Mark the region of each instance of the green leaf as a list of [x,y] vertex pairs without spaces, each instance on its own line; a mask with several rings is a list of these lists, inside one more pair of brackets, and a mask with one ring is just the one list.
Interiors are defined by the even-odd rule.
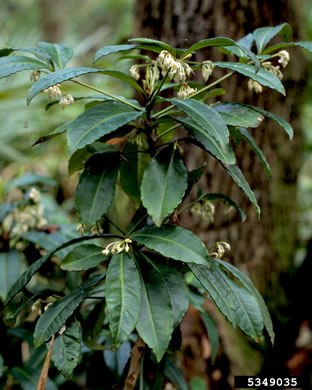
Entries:
[[11,75],[24,70],[48,69],[47,64],[37,59],[25,56],[9,56],[7,57],[0,57],[0,79]]
[[181,202],[187,187],[187,179],[188,175],[187,170],[179,153],[174,147],[167,147],[159,152],[151,161],[145,171],[142,182],[141,191],[142,203],[152,217],[156,225],[160,226],[165,218],[174,211],[174,210]]
[[256,70],[254,66],[249,64],[230,62],[216,62],[213,64],[217,67],[228,69],[240,73],[261,84],[275,90],[279,92],[285,96],[285,91],[284,87],[278,77],[272,73],[262,68],[255,74]]
[[76,118],[76,119],[69,123],[66,135],[67,137],[67,141],[70,153],[72,153],[81,148],[94,142],[102,137],[111,133],[115,130],[140,117],[144,113],[141,111],[137,111],[124,104],[117,102],[108,101],[108,102],[94,106],[87,110]]
[[173,362],[172,358],[166,354],[165,359],[165,364],[164,373],[167,378],[170,379],[171,382],[176,385],[178,390],[189,390],[189,388],[186,381],[182,370],[178,367],[177,363]]
[[12,48],[2,48],[4,49],[0,49],[0,57],[4,57],[9,56],[13,51],[14,53],[14,49]]
[[119,155],[116,153],[107,153],[103,154],[94,154],[87,162],[85,168],[81,176],[76,190],[75,199],[75,205],[81,220],[86,225],[88,229],[98,221],[108,209],[112,202],[115,192],[115,187],[117,179],[119,167]]
[[52,59],[57,68],[61,69],[65,68],[65,67],[68,62],[72,57],[73,53],[72,49],[66,45],[53,43],[43,42],[39,42],[38,45],[41,49],[45,50]]
[[170,45],[160,41],[147,38],[133,38],[128,40],[130,42],[137,42],[144,45],[155,45],[161,47],[161,48],[170,52],[171,52],[174,50]]
[[9,290],[15,281],[19,278],[21,271],[21,262],[22,260],[20,252],[16,250],[12,250],[8,252],[0,252],[0,297],[4,302],[7,297]]
[[209,339],[211,348],[211,359],[212,363],[214,363],[219,347],[219,337],[217,329],[215,324],[211,316],[206,312],[202,311],[201,310],[200,315],[206,327]]
[[114,351],[110,350],[105,350],[103,351],[103,355],[105,363],[107,366],[117,378],[120,378],[123,372],[130,357],[131,353],[131,345],[129,341],[125,341],[118,349]]
[[93,59],[93,63],[94,63],[100,59],[101,57],[114,53],[122,51],[126,51],[134,49],[139,45],[133,44],[125,44],[123,45],[106,46],[104,47],[99,49],[95,54]]
[[259,148],[254,139],[251,135],[247,130],[247,129],[240,127],[238,127],[237,130],[250,145],[254,151],[258,156],[269,178],[272,176],[270,166],[266,159],[266,158],[261,149]]
[[263,320],[261,312],[256,299],[248,290],[235,283],[221,268],[218,263],[214,261],[210,269],[201,265],[190,264],[189,266],[196,278],[200,281],[202,285],[207,291],[212,300],[215,302],[219,309],[232,324],[235,328],[237,326],[249,336],[256,340],[258,340],[262,333],[263,327]]
[[81,149],[76,150],[71,156],[69,160],[68,167],[68,172],[70,176],[75,172],[83,169],[85,165],[88,160],[93,154],[100,153],[102,154],[107,153],[111,153],[118,152],[116,148],[112,145],[107,144],[100,142],[95,142]]
[[219,37],[215,37],[217,38],[210,38],[199,41],[198,42],[194,44],[184,52],[183,57],[197,50],[208,47],[236,46],[237,44],[235,41],[229,38]]
[[242,50],[242,46],[243,47],[249,50],[251,49],[253,41],[253,35],[254,34],[250,33],[249,34],[245,36],[237,41],[239,47],[233,46],[227,46],[222,48],[218,48],[221,53],[229,54],[233,54],[241,58],[248,58],[248,55]]
[[1,354],[0,355],[0,379],[3,375],[4,369],[4,360]]
[[207,388],[205,380],[199,377],[193,377],[190,382],[190,384],[191,390],[207,390]]
[[173,315],[170,297],[166,286],[166,282],[152,266],[148,262],[142,261],[141,257],[136,257],[135,260],[140,274],[141,282],[141,303],[139,316],[136,328],[140,336],[143,340],[152,350],[155,353],[157,361],[159,362],[163,356],[169,344],[173,330]]
[[254,295],[261,311],[262,316],[264,321],[264,325],[270,336],[272,344],[274,344],[275,335],[274,333],[272,321],[266,305],[262,297],[254,286],[252,282],[247,275],[243,273],[237,268],[230,264],[224,261],[220,260],[216,260],[219,264],[236,277],[250,293]]
[[40,137],[34,142],[32,146],[45,142],[55,137],[64,133],[67,129],[70,122],[71,121],[66,121],[48,134]]
[[[23,366],[11,368],[10,372],[14,377],[15,379],[20,385],[23,390],[33,390],[37,387],[41,372],[41,370],[39,369],[34,369],[33,367],[29,367],[25,365],[23,365]],[[58,390],[58,387],[48,376],[46,385],[45,390]]]
[[75,318],[66,328],[65,332],[55,338],[51,358],[54,364],[63,375],[65,378],[69,379],[72,374],[74,369],[78,364],[81,353],[81,329],[78,321]]
[[187,263],[192,263],[209,265],[209,261],[208,252],[205,246],[199,238],[190,231],[183,228],[172,225],[164,225],[160,227],[148,226],[143,228],[130,235],[130,238],[142,245],[143,245],[160,253],[164,256]]
[[127,144],[122,153],[125,157],[126,161],[124,160],[121,161],[120,170],[120,181],[122,186],[124,190],[128,195],[134,202],[137,208],[140,206],[141,200],[141,191],[140,189],[142,181],[143,174],[150,160],[150,157],[148,153],[141,153],[137,151],[140,149],[140,152],[146,148],[142,147],[139,148],[137,144],[127,143]]
[[312,42],[304,42],[301,41],[297,42],[284,42],[273,45],[264,50],[262,54],[267,54],[272,52],[273,51],[278,50],[282,48],[291,47],[296,46],[301,47],[309,51],[310,52],[312,52]]
[[223,163],[229,164],[235,162],[235,156],[231,152],[229,144],[229,131],[225,123],[219,113],[218,113],[208,105],[196,100],[190,99],[184,100],[175,98],[173,99],[167,99],[175,106],[189,116],[192,120],[188,118],[178,118],[177,120],[185,125],[188,129],[206,148],[211,154],[217,155]]
[[249,107],[256,111],[273,120],[281,126],[285,130],[291,140],[293,137],[293,129],[291,125],[281,117],[277,115],[262,109],[258,107],[251,106],[247,106]]
[[254,128],[259,126],[262,122],[263,116],[258,113],[254,110],[246,105],[242,105],[238,103],[224,102],[225,103],[220,103],[213,106],[213,107],[221,116],[224,121],[228,125],[235,126],[250,127]]
[[288,40],[290,38],[292,31],[291,27],[288,23],[284,23],[274,27],[265,27],[257,28],[253,33],[254,40],[255,40],[258,51],[258,53],[261,53],[266,45],[268,44],[270,40],[274,38],[276,35],[280,35],[284,40]]
[[48,309],[42,314],[37,322],[34,333],[34,343],[36,347],[48,341],[55,333],[59,331],[61,327],[72,314],[86,296],[90,295],[93,289],[98,283],[104,279],[105,275],[96,275],[85,282],[75,290],[66,296],[58,300],[47,308]]
[[235,155],[229,144],[225,150],[215,137],[212,135],[210,131],[206,129],[201,125],[197,123],[189,118],[185,117],[176,117],[176,121],[180,122],[194,137],[200,144],[201,147],[208,152],[213,155],[216,159],[225,164],[229,164],[230,165],[235,163]]
[[78,271],[87,270],[95,267],[99,265],[99,264],[107,259],[102,253],[103,248],[90,244],[85,244],[87,245],[82,245],[75,248],[64,258],[61,265],[61,269],[68,271]]
[[129,255],[128,253],[123,252],[113,256],[109,264],[107,272],[107,277],[105,287],[105,293],[109,316],[109,325],[112,336],[112,340],[113,346],[120,344],[127,339],[134,329],[137,323],[139,316],[141,296],[140,277],[134,261]]
[[11,180],[7,185],[6,187],[6,191],[10,191],[14,188],[25,187],[41,184],[42,185],[56,186],[56,181],[46,176],[41,175],[34,173],[28,173]]
[[7,297],[5,304],[6,306],[10,302],[12,298],[24,288],[30,280],[33,275],[48,261],[53,254],[63,249],[80,242],[95,239],[107,237],[120,237],[112,234],[102,234],[100,235],[95,235],[79,237],[66,242],[49,252],[45,255],[40,258],[30,265],[27,269],[12,286],[9,291]]
[[237,165],[233,165],[231,166],[224,166],[224,167],[229,174],[239,187],[244,191],[246,195],[254,206],[256,210],[258,217],[260,217],[260,208],[258,204],[254,194],[249,185],[242,172]]
[[47,88],[55,85],[82,75],[93,73],[100,73],[108,75],[122,80],[127,82],[134,87],[140,92],[143,92],[142,88],[139,85],[133,78],[121,72],[95,68],[82,67],[62,69],[51,73],[43,77],[32,85],[28,92],[27,99],[28,105],[32,99],[42,91]]
[[[173,314],[173,328],[175,329],[180,323],[188,308],[189,304],[188,289],[184,277],[172,263],[164,260],[164,258],[157,255],[152,254],[148,252],[139,252],[142,257],[153,269],[155,273],[159,275],[159,278],[163,278],[166,285],[167,290],[170,297]],[[138,255],[136,253],[136,258]]]

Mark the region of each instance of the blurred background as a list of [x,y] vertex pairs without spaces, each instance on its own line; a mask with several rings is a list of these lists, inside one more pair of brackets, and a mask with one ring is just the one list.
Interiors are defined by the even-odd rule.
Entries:
[[[207,300],[207,309],[217,324],[220,337],[220,347],[216,361],[212,364],[209,342],[204,325],[194,311],[190,310],[182,325],[183,341],[180,355],[181,367],[193,390],[210,389],[232,389],[234,375],[303,375],[311,380],[312,354],[311,310],[312,240],[312,55],[295,48],[290,51],[291,61],[283,80],[287,93],[287,98],[280,98],[275,92],[267,91],[260,95],[250,96],[247,90],[247,81],[238,77],[221,86],[229,92],[224,99],[260,106],[281,116],[292,124],[296,133],[291,143],[278,127],[266,122],[253,134],[271,165],[273,177],[270,182],[246,144],[239,151],[239,163],[256,194],[262,210],[262,220],[258,222],[251,207],[237,188],[218,169],[213,161],[208,161],[207,173],[200,184],[203,191],[222,192],[236,200],[249,217],[244,224],[224,220],[224,216],[216,219],[215,224],[208,226],[188,215],[181,220],[181,224],[198,233],[207,244],[220,240],[229,241],[233,250],[228,260],[248,273],[265,298],[273,318],[276,334],[276,342],[273,349],[268,342],[257,345],[232,329]],[[289,22],[293,29],[293,41],[312,40],[312,6],[309,0],[248,1],[168,0],[23,0],[2,0],[0,4],[0,48],[36,46],[38,41],[65,43],[74,48],[74,56],[68,66],[90,66],[95,51],[103,46],[121,43],[132,37],[139,36],[162,40],[178,47],[187,47],[201,39],[217,36],[225,36],[237,40],[259,27]],[[37,139],[82,112],[84,103],[77,102],[64,110],[56,105],[45,111],[46,97],[40,96],[27,107],[25,95],[30,84],[28,72],[22,72],[12,77],[0,80],[0,200],[3,201],[5,184],[16,176],[32,172],[53,178],[57,183],[49,193],[57,202],[57,206],[70,222],[76,222],[73,210],[73,196],[78,175],[68,176],[68,155],[64,137],[57,137],[49,142],[31,147]],[[131,98],[131,89],[125,90],[123,82],[97,75],[90,77],[90,83],[117,94],[125,94]],[[132,63],[128,60],[117,62],[117,56],[111,54],[99,63],[104,68],[127,71]],[[203,161],[203,155],[190,154],[186,149],[185,157],[189,165],[199,167]],[[212,49],[201,53],[202,59],[220,60],[224,58],[218,51]],[[63,87],[78,97],[83,91],[76,86],[68,87]]]

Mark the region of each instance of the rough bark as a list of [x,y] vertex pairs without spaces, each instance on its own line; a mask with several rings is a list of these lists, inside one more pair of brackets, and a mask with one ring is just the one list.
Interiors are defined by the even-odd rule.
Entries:
[[[247,81],[244,77],[235,76],[221,85],[227,92],[224,100],[256,105],[279,115],[292,124],[295,131],[294,141],[289,142],[288,137],[279,126],[267,120],[259,127],[253,130],[252,134],[265,154],[271,166],[273,178],[269,181],[263,168],[247,144],[243,143],[237,149],[237,157],[238,163],[255,193],[262,211],[261,222],[257,221],[255,211],[242,192],[216,161],[199,150],[185,150],[185,157],[189,168],[199,167],[204,161],[208,161],[205,177],[200,182],[201,189],[205,192],[221,192],[231,197],[243,208],[247,215],[247,221],[242,224],[238,218],[225,215],[222,209],[218,209],[215,222],[212,226],[204,225],[202,221],[196,220],[189,214],[182,217],[180,223],[196,232],[209,245],[221,240],[229,242],[232,248],[231,261],[250,274],[258,288],[269,298],[274,308],[286,306],[286,297],[280,286],[281,274],[287,272],[292,262],[296,241],[296,180],[301,161],[301,139],[299,113],[305,81],[306,62],[303,53],[296,48],[290,50],[291,62],[284,72],[283,82],[287,93],[287,99],[267,88],[262,94],[256,95],[248,92]],[[304,1],[280,0],[276,1],[244,0],[233,1],[227,0],[139,0],[136,7],[136,30],[134,36],[139,36],[162,40],[176,47],[188,47],[198,40],[218,36],[230,37],[237,40],[259,27],[289,22],[293,29],[293,40],[302,40],[301,17],[299,13],[304,9]],[[223,56],[215,49],[199,51],[196,60],[224,60]],[[198,362],[185,370],[189,379],[193,375],[205,375]],[[214,72],[214,80],[225,72]],[[288,354],[291,349],[292,339],[289,343]]]

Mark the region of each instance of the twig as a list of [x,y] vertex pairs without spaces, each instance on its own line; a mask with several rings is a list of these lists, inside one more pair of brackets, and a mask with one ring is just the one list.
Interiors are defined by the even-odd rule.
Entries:
[[131,356],[130,365],[127,377],[124,384],[123,390],[133,390],[135,386],[140,370],[140,360],[144,351],[145,345],[145,344],[141,338],[139,337],[131,352]]

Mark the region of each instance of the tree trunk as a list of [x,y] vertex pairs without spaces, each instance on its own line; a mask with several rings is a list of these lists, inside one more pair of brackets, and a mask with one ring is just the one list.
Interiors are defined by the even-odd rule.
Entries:
[[[224,100],[256,105],[279,115],[292,124],[295,131],[294,139],[291,143],[281,128],[271,121],[265,120],[263,124],[251,132],[257,143],[264,152],[271,166],[273,178],[269,181],[263,168],[255,155],[246,143],[239,145],[236,155],[238,163],[251,187],[254,191],[261,209],[261,220],[257,221],[255,211],[241,191],[215,159],[209,158],[200,150],[185,150],[185,157],[189,168],[199,167],[204,161],[208,162],[205,176],[200,183],[200,188],[205,192],[219,192],[228,195],[240,205],[247,214],[247,221],[241,224],[238,218],[224,215],[224,209],[218,207],[214,224],[210,226],[204,225],[202,221],[194,220],[190,214],[182,216],[180,223],[192,230],[209,246],[218,241],[228,241],[233,249],[231,261],[249,274],[258,288],[267,298],[274,307],[281,308],[287,304],[285,295],[280,286],[280,277],[292,264],[296,240],[296,180],[301,161],[301,134],[298,114],[302,100],[302,91],[305,85],[304,74],[307,66],[302,51],[297,48],[289,50],[291,59],[289,66],[285,69],[283,81],[287,94],[286,98],[275,92],[266,88],[263,93],[257,95],[248,91],[246,78],[236,75],[220,85],[228,91]],[[219,36],[228,37],[237,40],[259,27],[277,25],[284,22],[289,22],[293,29],[293,41],[302,40],[301,19],[299,13],[304,7],[303,1],[281,0],[277,1],[241,0],[236,1],[224,0],[138,0],[136,8],[136,27],[135,36],[162,40],[176,47],[188,47],[198,40]],[[214,48],[199,51],[196,60],[229,61]],[[225,73],[216,69],[212,77],[216,78]],[[192,368],[198,376],[204,373],[196,371],[196,362]]]

